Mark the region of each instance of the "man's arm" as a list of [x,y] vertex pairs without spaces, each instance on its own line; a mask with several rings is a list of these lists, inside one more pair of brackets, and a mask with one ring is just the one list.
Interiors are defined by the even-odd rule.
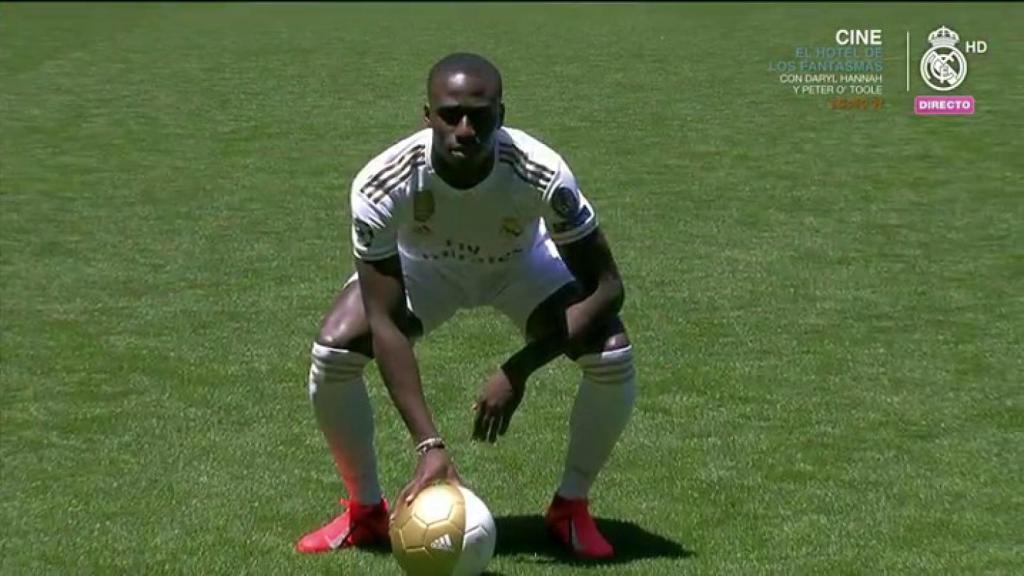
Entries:
[[599,229],[595,229],[582,239],[559,246],[559,253],[583,290],[571,305],[569,296],[545,303],[550,309],[541,311],[540,325],[532,330],[527,344],[509,358],[484,386],[475,406],[476,414],[473,431],[473,439],[494,442],[507,431],[511,417],[524,396],[526,380],[533,372],[564,353],[577,354],[596,338],[603,338],[606,331],[597,329],[616,318],[624,300],[624,289],[607,241]]
[[587,336],[594,333],[594,328],[605,324],[615,318],[621,309],[625,298],[624,287],[610,248],[603,234],[598,227],[590,234],[579,241],[557,247],[567,267],[584,289],[585,298],[567,309],[567,330],[566,343],[571,346],[583,342]]
[[[402,417],[413,439],[418,443],[438,436],[424,397],[418,368],[409,338],[400,327],[406,325],[408,317],[405,307],[405,291],[399,256],[394,255],[378,261],[365,261],[357,258],[356,265],[365,309],[371,332],[375,358],[392,400]],[[398,501],[409,504],[423,488],[438,480],[443,480],[453,484],[461,484],[456,468],[442,445],[435,444],[419,452],[417,467],[412,479],[399,494]]]
[[372,337],[374,355],[392,400],[416,443],[438,435],[424,397],[418,367],[409,337],[398,327],[406,323],[405,291],[399,255],[394,255],[378,261],[366,261],[356,258],[356,264],[364,306]]
[[488,379],[475,404],[474,439],[493,442],[506,432],[511,417],[522,400],[526,381],[533,372],[562,354],[575,358],[583,352],[603,343],[607,323],[615,321],[624,299],[624,289],[610,248],[598,225],[595,211],[580,191],[572,171],[561,158],[556,158],[557,168],[542,194],[538,195],[537,209],[564,262],[577,281],[579,294],[572,294],[561,290],[541,304],[539,308],[531,313],[527,328],[527,345],[513,355]]
[[609,245],[601,230],[597,228],[585,237],[577,241],[557,246],[560,256],[583,290],[583,298],[566,309],[564,318],[554,318],[555,322],[547,326],[543,333],[534,338],[502,365],[503,370],[513,382],[525,383],[530,374],[562,354],[586,343],[588,337],[593,337],[596,328],[613,320],[620,310],[624,301],[624,287]]

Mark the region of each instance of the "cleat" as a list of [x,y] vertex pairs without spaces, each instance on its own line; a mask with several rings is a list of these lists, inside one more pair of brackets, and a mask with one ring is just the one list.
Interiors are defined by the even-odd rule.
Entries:
[[330,551],[340,548],[373,546],[388,542],[389,515],[387,501],[383,499],[376,505],[365,505],[341,499],[340,503],[346,507],[345,511],[328,524],[303,536],[296,544],[296,550],[301,553],[317,553]]
[[546,514],[545,521],[549,534],[560,544],[580,559],[595,560],[610,559],[614,554],[614,549],[600,533],[595,522],[588,509],[588,499],[566,499],[556,494]]

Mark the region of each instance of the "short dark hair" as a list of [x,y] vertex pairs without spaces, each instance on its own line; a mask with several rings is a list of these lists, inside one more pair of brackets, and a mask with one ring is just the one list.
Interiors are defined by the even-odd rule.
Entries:
[[462,72],[477,75],[482,78],[489,79],[495,83],[497,90],[497,96],[500,100],[502,96],[502,77],[496,66],[484,57],[474,53],[459,52],[447,55],[434,64],[431,68],[427,78],[427,94],[429,99],[431,87],[436,77],[445,74],[451,74],[457,72]]

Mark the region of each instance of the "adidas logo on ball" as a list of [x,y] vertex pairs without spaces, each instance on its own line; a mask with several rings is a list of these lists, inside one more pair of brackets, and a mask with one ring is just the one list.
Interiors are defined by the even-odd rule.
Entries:
[[436,539],[430,544],[430,548],[438,550],[443,550],[448,551],[452,550],[452,542],[451,537],[447,534],[446,534]]

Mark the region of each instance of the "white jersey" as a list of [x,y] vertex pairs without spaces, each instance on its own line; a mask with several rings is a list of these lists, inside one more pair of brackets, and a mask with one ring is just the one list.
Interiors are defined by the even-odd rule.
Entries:
[[439,262],[460,262],[488,267],[514,260],[551,240],[557,244],[568,243],[584,237],[597,227],[597,218],[593,208],[580,191],[572,171],[555,151],[522,131],[510,128],[501,128],[496,135],[496,164],[486,179],[470,189],[461,190],[451,187],[436,174],[431,165],[432,131],[424,129],[397,143],[369,162],[356,176],[351,187],[352,239],[354,256],[367,261],[379,260],[398,253],[405,260]]

